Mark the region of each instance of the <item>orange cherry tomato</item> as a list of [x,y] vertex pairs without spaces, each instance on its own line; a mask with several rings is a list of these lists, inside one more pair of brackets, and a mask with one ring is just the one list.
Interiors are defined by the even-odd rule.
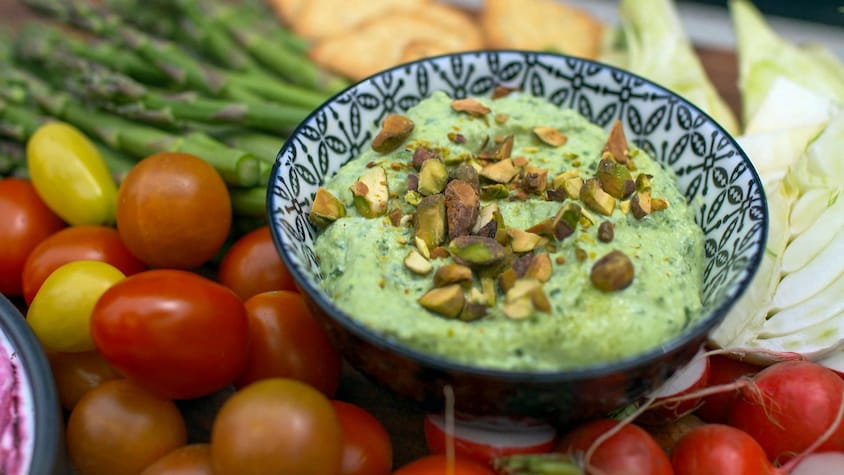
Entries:
[[213,475],[213,471],[210,452],[210,445],[206,443],[196,443],[187,445],[177,448],[149,466],[140,475]]
[[273,242],[269,227],[263,226],[242,236],[229,248],[220,262],[218,276],[219,281],[233,290],[244,300],[263,292],[278,290],[297,290],[292,277],[283,263]]
[[41,241],[66,225],[42,200],[28,180],[17,178],[2,178],[0,182],[0,238],[0,293],[9,296],[17,296],[22,294],[22,274],[26,260],[30,253]]
[[271,377],[285,377],[307,382],[330,398],[335,393],[339,385],[342,362],[340,355],[332,345],[327,334],[308,308],[301,294],[291,291],[275,291],[258,294],[246,301],[245,305],[250,323],[251,340],[245,369],[236,382],[236,386],[241,387],[258,380]]
[[390,475],[392,466],[392,444],[388,433],[382,424],[371,414],[364,409],[353,404],[333,399],[332,404],[337,415],[343,436],[343,452],[341,469],[338,475]]
[[[393,475],[442,475],[446,474],[455,475],[495,475],[495,472],[472,459],[460,456],[457,456],[450,462],[445,454],[436,454],[423,457],[403,466],[393,473]],[[448,469],[449,465],[453,466],[453,472]]]
[[167,152],[153,155],[140,161],[128,172],[118,191],[116,218],[118,231],[127,248],[137,257],[151,267],[187,269],[196,267],[208,261],[220,251],[230,231],[232,216],[230,196],[224,181],[212,166],[198,157],[188,154]]
[[82,352],[51,352],[48,357],[62,407],[69,410],[73,409],[84,394],[108,380],[117,379],[121,376],[96,350]]
[[187,439],[185,423],[176,405],[171,401],[158,398],[130,381],[123,378],[106,382],[86,393],[80,400],[70,415],[67,426],[67,445],[70,458],[80,475],[136,475],[149,465],[176,448],[185,444]]
[[337,474],[340,468],[342,452],[342,435],[336,414],[330,402],[323,394],[306,384],[291,379],[273,378],[254,383],[238,391],[225,402],[216,416],[211,433],[211,454],[216,475],[256,475],[279,474],[314,475]]

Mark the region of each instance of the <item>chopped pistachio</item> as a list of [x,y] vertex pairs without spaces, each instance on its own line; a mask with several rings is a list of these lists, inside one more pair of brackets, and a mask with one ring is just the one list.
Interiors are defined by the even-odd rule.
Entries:
[[515,283],[515,281],[519,278],[514,269],[512,267],[502,272],[498,277],[498,284],[502,291],[506,293],[510,289],[512,288]]
[[652,211],[660,211],[668,208],[669,204],[665,198],[652,198],[651,203]]
[[606,292],[621,290],[629,286],[634,278],[634,267],[632,262],[627,255],[620,251],[614,250],[604,256],[595,262],[590,273],[590,279],[595,287]]
[[501,307],[502,312],[509,318],[515,320],[521,320],[530,317],[534,311],[534,307],[530,296],[526,296],[519,299],[505,302]]
[[413,272],[420,275],[426,275],[432,271],[433,267],[429,261],[416,249],[411,249],[410,251],[404,259],[404,263],[407,268]]
[[420,297],[418,301],[420,305],[429,310],[442,316],[449,318],[457,318],[463,309],[465,302],[464,291],[460,285],[454,284],[449,286],[436,288],[430,290]]
[[535,278],[541,282],[546,282],[550,279],[552,272],[552,266],[549,253],[547,252],[542,252],[533,256],[525,272],[525,276]]
[[650,190],[635,193],[630,200],[630,208],[632,213],[638,221],[648,215],[652,212],[652,203]]
[[368,218],[372,218],[383,215],[386,213],[389,202],[389,189],[386,172],[382,166],[377,166],[367,170],[350,188],[352,192],[354,205],[359,213],[363,216]]
[[602,157],[609,155],[608,156],[619,163],[627,165],[629,161],[629,150],[628,145],[621,122],[617,119],[613,124],[608,136],[607,141],[602,151]]
[[460,264],[450,263],[452,264],[445,264],[438,268],[433,277],[433,282],[435,287],[442,287],[453,284],[471,282],[473,278],[472,270],[468,267]]
[[510,117],[506,114],[502,113],[499,113],[494,116],[494,120],[497,124],[502,125],[506,123]]
[[627,200],[623,200],[619,202],[619,208],[622,213],[626,214],[630,212],[630,210],[631,204],[629,199]]
[[514,139],[512,135],[502,137],[500,141],[496,140],[495,143],[495,147],[491,150],[485,150],[486,143],[481,149],[482,151],[478,154],[478,158],[486,160],[501,160],[509,158],[511,156]]
[[317,189],[311,209],[308,218],[316,227],[323,228],[340,218],[346,216],[346,209],[342,202],[325,188],[321,187]]
[[381,129],[373,140],[371,145],[374,151],[384,154],[388,153],[398,148],[404,142],[414,129],[414,124],[410,119],[405,116],[397,114],[390,114],[384,119]]
[[580,191],[580,200],[590,209],[598,213],[606,215],[611,215],[615,206],[615,199],[600,187],[600,183],[597,178],[590,178],[584,182],[583,186]]
[[496,298],[495,283],[494,279],[489,277],[482,277],[481,280],[481,285],[483,294],[486,298],[486,305],[490,307],[494,306],[496,302]]
[[433,159],[424,161],[419,172],[418,187],[418,192],[425,196],[436,194],[442,192],[448,179],[448,172],[446,166],[441,160]]
[[472,165],[467,163],[463,163],[449,171],[449,179],[456,180],[461,180],[469,184],[479,193],[480,191],[479,177],[478,170]]
[[506,232],[511,237],[511,247],[514,252],[518,253],[529,252],[538,247],[547,243],[547,239],[537,234],[515,228],[508,228]]
[[465,321],[472,321],[480,319],[487,315],[487,307],[484,303],[466,302],[461,312],[458,316],[458,319]]
[[402,210],[399,208],[393,208],[388,212],[388,216],[392,225],[395,227],[399,227],[401,224],[403,216]]
[[612,196],[619,199],[624,199],[631,195],[635,190],[634,182],[628,169],[610,158],[602,158],[599,162],[595,175],[601,183],[602,189]]
[[430,255],[431,259],[442,259],[449,258],[450,254],[446,247],[438,246],[430,250]]
[[608,243],[612,241],[614,237],[614,224],[610,221],[604,221],[599,225],[597,233],[598,238],[601,242]]
[[468,235],[454,238],[449,244],[449,251],[458,261],[462,261],[471,266],[490,266],[501,262],[508,256],[503,246],[493,239],[487,237]]
[[474,99],[470,98],[463,99],[457,99],[452,101],[451,104],[452,109],[458,112],[465,112],[475,116],[481,116],[485,115],[491,111],[491,109]]
[[424,197],[418,205],[414,217],[414,237],[423,240],[429,249],[433,249],[446,241],[447,235],[445,197],[441,194]]
[[422,200],[423,196],[416,191],[409,190],[405,193],[404,198],[405,202],[413,206],[417,206]]
[[635,190],[638,192],[651,191],[651,187],[650,180],[653,178],[652,175],[641,173],[637,175],[635,182]]
[[576,259],[581,262],[585,261],[588,257],[588,256],[587,252],[583,249],[578,247],[574,249]]
[[507,158],[496,162],[483,167],[480,173],[481,176],[495,183],[508,183],[519,173],[519,169],[515,167],[511,159]]
[[507,198],[509,195],[509,190],[507,186],[503,184],[493,184],[491,185],[487,185],[481,186],[480,192],[482,200],[490,201]]
[[545,196],[548,201],[552,201],[559,202],[565,201],[567,197],[565,190],[561,188],[553,189],[555,188],[546,189]]
[[466,143],[466,137],[462,134],[454,132],[449,132],[447,135],[448,139],[452,142],[456,144],[462,144]]
[[414,240],[415,245],[420,254],[427,259],[431,258],[430,250],[425,240],[419,237],[415,237]]
[[514,89],[499,85],[496,85],[493,91],[491,98],[496,99],[502,98],[508,96],[512,92],[516,90]]
[[578,199],[582,188],[584,183],[583,179],[579,176],[575,176],[568,179],[563,182],[562,187],[568,197],[574,199]]
[[567,141],[567,137],[556,129],[552,127],[542,126],[538,126],[533,129],[533,133],[544,143],[553,147],[558,147],[564,145]]
[[494,238],[499,231],[503,231],[504,227],[503,217],[501,214],[499,206],[495,203],[490,203],[480,209],[477,219],[471,230],[471,234],[479,235]]
[[459,236],[469,234],[477,220],[480,208],[480,198],[476,190],[467,182],[460,180],[453,180],[447,183],[445,191],[445,196],[448,233],[449,239],[453,239]]
[[524,168],[524,175],[522,181],[522,189],[528,193],[541,194],[545,191],[548,182],[547,178],[548,174],[547,170],[541,168],[530,166]]
[[425,161],[431,159],[435,159],[442,160],[441,155],[437,152],[424,146],[420,146],[416,148],[412,157],[412,164],[415,169],[419,170]]

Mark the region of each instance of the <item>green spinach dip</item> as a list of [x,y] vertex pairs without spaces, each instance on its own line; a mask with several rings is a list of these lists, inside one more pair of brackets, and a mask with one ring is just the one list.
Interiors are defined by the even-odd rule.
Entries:
[[508,370],[547,371],[581,368],[621,359],[663,344],[700,316],[704,238],[670,171],[627,143],[619,123],[608,133],[575,112],[525,94],[500,90],[491,97],[456,100],[437,92],[404,114],[386,117],[370,148],[332,175],[317,193],[310,218],[320,229],[315,245],[325,292],[339,307],[363,325],[406,346],[467,365]]

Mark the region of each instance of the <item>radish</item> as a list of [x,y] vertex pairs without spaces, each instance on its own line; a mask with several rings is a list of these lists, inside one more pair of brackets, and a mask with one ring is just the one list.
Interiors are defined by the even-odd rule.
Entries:
[[[708,386],[714,386],[731,383],[742,376],[749,376],[758,372],[760,368],[754,365],[721,354],[709,355],[709,363]],[[696,410],[695,414],[706,422],[715,423],[725,423],[732,403],[738,395],[738,391],[730,391],[710,395],[702,398],[700,407]]]
[[[575,457],[583,460],[585,474],[665,475],[672,475],[671,463],[661,448],[646,431],[634,424],[627,424],[611,419],[598,419],[577,428],[564,436],[557,445],[557,451],[570,454]],[[611,431],[615,433],[604,439],[604,435]]]
[[753,384],[742,388],[740,396],[734,401],[728,417],[729,424],[746,432],[758,442],[772,461],[781,463],[813,446],[823,435],[828,437],[814,449],[818,451],[844,451],[844,424],[840,423],[840,409],[844,407],[844,381],[829,369],[808,361],[784,361],[761,370],[753,379]]
[[707,424],[692,431],[678,441],[672,452],[671,463],[675,475],[773,475],[778,473],[771,463],[762,447],[748,434],[736,428],[721,424]]
[[668,401],[681,395],[691,394],[707,385],[710,371],[709,359],[702,349],[695,356],[687,365],[679,369],[662,385],[650,394],[649,398],[653,400],[653,407],[642,414],[637,418],[637,422],[648,424],[667,423],[678,419],[684,415],[693,412],[700,402],[700,398],[681,399],[676,402]]
[[823,453],[816,453],[809,455],[798,464],[788,475],[821,475],[844,474],[844,452],[825,452]]
[[454,420],[454,430],[449,433],[444,416],[436,414],[428,414],[424,421],[424,431],[429,450],[433,453],[445,453],[448,434],[453,435],[454,450],[456,455],[471,458],[492,467],[493,459],[516,454],[536,454],[552,452],[557,438],[555,429],[548,424],[530,420],[506,418],[479,418]]

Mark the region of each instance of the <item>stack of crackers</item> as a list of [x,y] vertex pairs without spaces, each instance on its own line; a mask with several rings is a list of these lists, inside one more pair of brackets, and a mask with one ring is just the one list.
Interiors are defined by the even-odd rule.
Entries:
[[311,59],[323,67],[356,81],[384,69],[409,61],[446,53],[484,49],[518,49],[556,52],[592,59],[598,56],[605,25],[588,13],[556,0],[484,0],[479,11],[468,11],[434,0],[268,0],[284,24],[300,36],[312,41]]

